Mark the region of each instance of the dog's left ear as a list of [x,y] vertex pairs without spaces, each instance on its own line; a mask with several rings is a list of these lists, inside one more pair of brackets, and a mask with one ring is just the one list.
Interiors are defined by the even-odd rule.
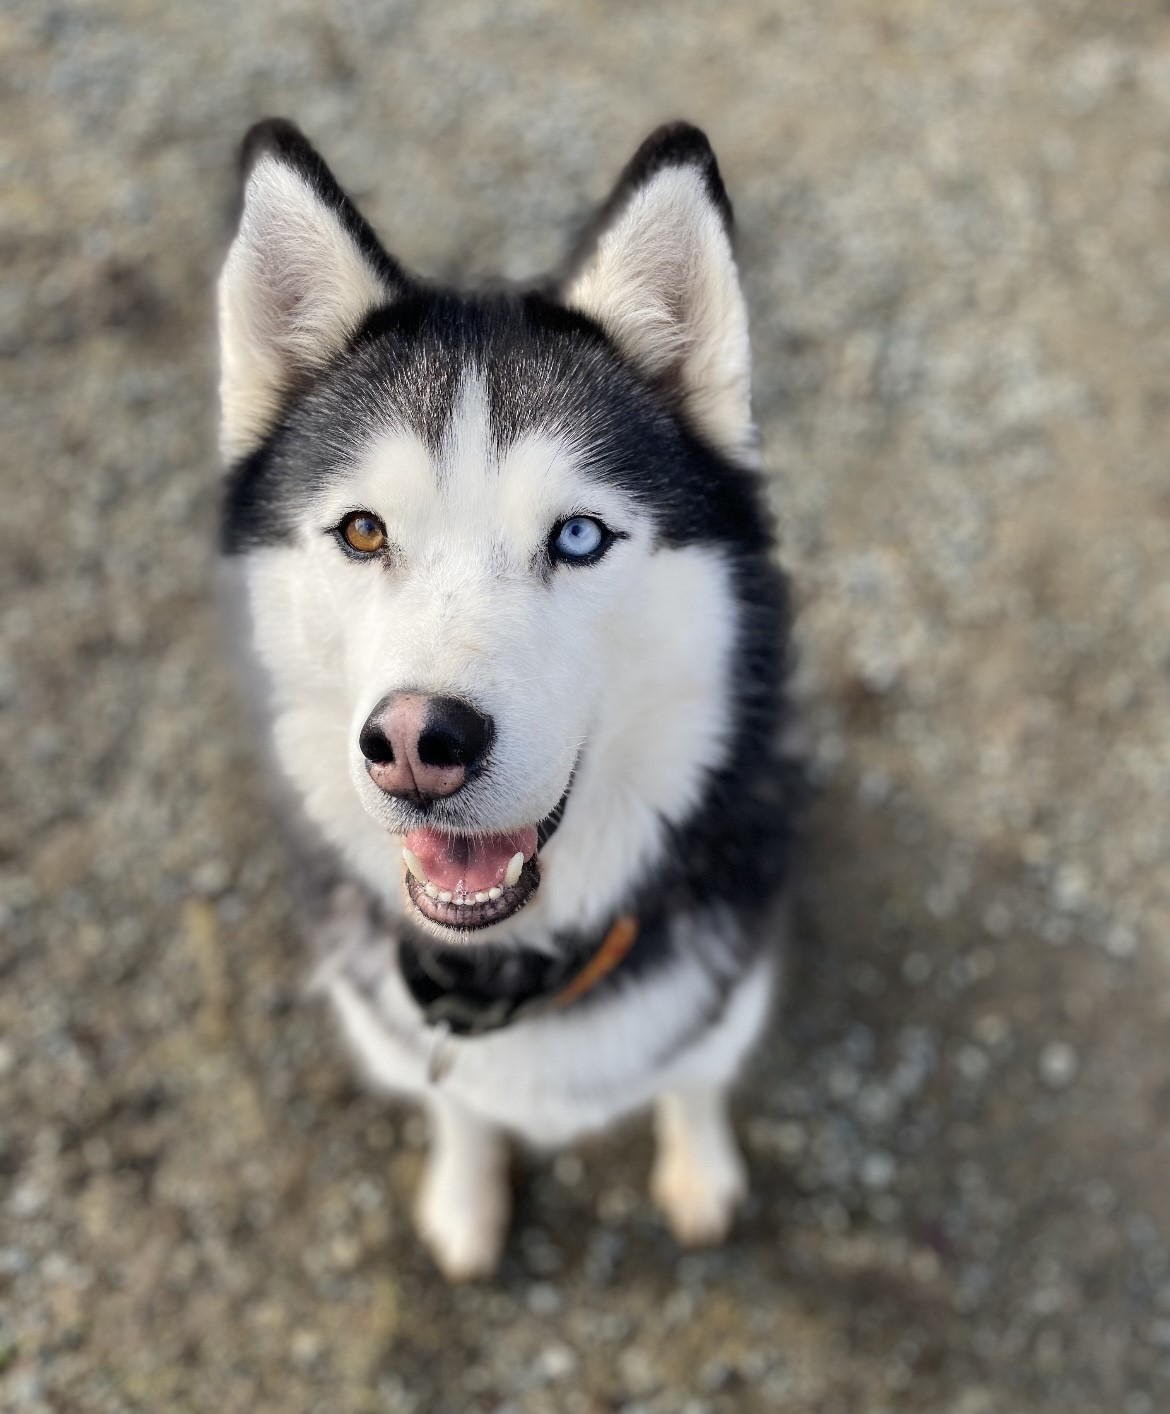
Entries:
[[750,354],[746,311],[731,243],[732,212],[707,136],[690,124],[675,123],[656,130],[635,154],[597,220],[592,244],[563,289],[564,303],[596,319],[640,370],[673,397],[701,434],[720,450],[741,459],[755,457],[756,437],[750,409]]
[[221,449],[228,463],[257,448],[275,424],[286,401],[341,351],[367,315],[402,294],[407,280],[334,179],[326,164],[294,125],[278,118],[256,124],[244,139],[241,155],[243,191],[239,225],[218,285],[221,362]]

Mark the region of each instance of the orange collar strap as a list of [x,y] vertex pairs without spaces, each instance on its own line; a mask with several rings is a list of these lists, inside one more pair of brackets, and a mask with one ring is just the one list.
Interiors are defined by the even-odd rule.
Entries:
[[640,923],[635,915],[622,915],[615,921],[601,945],[588,962],[551,1001],[556,1008],[566,1007],[582,998],[617,967],[627,956],[638,936]]

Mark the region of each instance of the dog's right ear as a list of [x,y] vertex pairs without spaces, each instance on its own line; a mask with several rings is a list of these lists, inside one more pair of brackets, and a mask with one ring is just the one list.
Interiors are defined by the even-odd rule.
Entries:
[[221,363],[221,452],[232,463],[258,447],[275,423],[285,399],[337,355],[371,310],[391,302],[404,288],[406,279],[336,182],[325,163],[293,124],[272,118],[251,128],[241,150],[242,206],[237,232],[219,281],[218,304]]

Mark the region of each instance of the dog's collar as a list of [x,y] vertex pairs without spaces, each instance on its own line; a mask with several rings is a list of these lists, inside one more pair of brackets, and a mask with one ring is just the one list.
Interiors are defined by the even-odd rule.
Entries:
[[552,956],[529,949],[504,950],[483,948],[437,949],[402,938],[397,948],[401,977],[428,1025],[446,1034],[472,1038],[505,1028],[523,1016],[564,1009],[584,998],[628,957],[639,935],[639,920],[632,914],[618,916],[600,940]]

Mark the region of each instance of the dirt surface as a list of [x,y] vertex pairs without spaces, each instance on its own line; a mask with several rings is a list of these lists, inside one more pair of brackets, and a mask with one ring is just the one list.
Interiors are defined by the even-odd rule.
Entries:
[[[0,463],[0,791],[0,1407],[11,1410],[717,1414],[735,1410],[880,1414],[1166,1414],[1170,1383],[1170,9],[1154,0],[744,3],[443,5],[11,0],[0,9]],[[516,1232],[497,1284],[451,1292],[435,1276],[408,1220],[423,1138],[419,1121],[356,1086],[323,1010],[302,998],[304,965],[260,768],[215,625],[212,283],[231,219],[233,146],[249,121],[275,111],[298,119],[403,259],[430,276],[540,273],[652,124],[682,114],[709,129],[736,203],[757,355],[756,393],[801,610],[799,691],[818,793],[802,855],[789,1000],[737,1110],[755,1195],[730,1244],[704,1256],[676,1251],[646,1199],[647,1126],[520,1166]]]

